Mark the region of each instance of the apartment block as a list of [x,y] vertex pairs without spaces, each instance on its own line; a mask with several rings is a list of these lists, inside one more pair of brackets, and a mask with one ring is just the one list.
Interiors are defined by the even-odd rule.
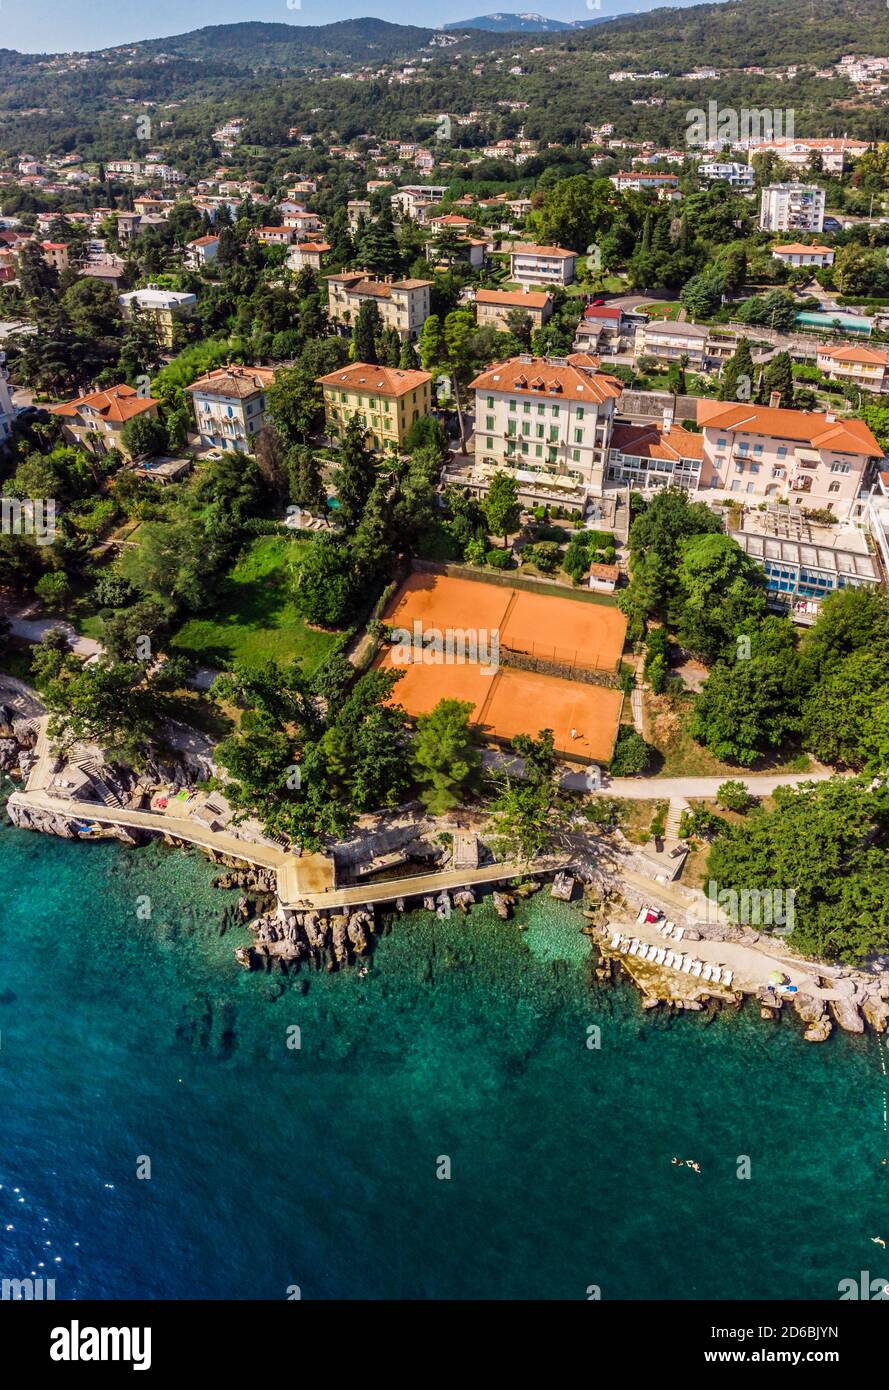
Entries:
[[354,363],[317,379],[316,384],[322,385],[325,408],[326,430],[331,439],[339,437],[352,417],[358,414],[365,423],[372,449],[380,454],[388,450],[403,451],[409,431],[418,420],[430,414],[432,406],[432,376],[429,372],[404,370],[363,363]]
[[819,233],[823,231],[825,208],[825,191],[817,186],[791,183],[771,185],[762,189],[759,226],[762,230],[783,232],[800,231]]
[[202,446],[232,451],[249,452],[252,438],[268,423],[266,390],[274,379],[275,371],[270,368],[229,365],[206,374],[186,388],[192,397],[195,419]]
[[755,173],[752,166],[734,161],[725,162],[715,161],[707,161],[698,166],[698,172],[700,177],[711,182],[727,182],[731,187],[741,191],[752,192],[755,185]]
[[376,302],[384,327],[395,328],[403,342],[416,340],[430,311],[430,293],[433,281],[418,279],[375,279],[367,271],[344,272],[326,277],[328,288],[328,314],[332,322],[349,330],[355,324],[362,303],[368,300]]
[[511,279],[523,285],[568,285],[575,280],[577,256],[573,251],[558,247],[518,244],[511,250]]

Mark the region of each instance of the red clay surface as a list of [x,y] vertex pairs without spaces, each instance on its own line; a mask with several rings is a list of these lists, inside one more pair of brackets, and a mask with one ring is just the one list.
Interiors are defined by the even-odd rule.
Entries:
[[[431,711],[441,698],[457,699],[472,704],[472,718],[489,738],[506,741],[521,732],[536,737],[544,727],[553,730],[556,748],[562,755],[582,761],[608,762],[613,754],[623,701],[621,691],[502,665],[494,675],[475,663],[449,662],[401,665],[393,660],[394,648],[386,648],[378,663],[404,673],[392,696],[414,717]],[[556,650],[556,659],[578,665],[616,667],[623,649],[626,620],[617,609],[456,578],[414,573],[389,605],[384,621],[412,632],[414,621],[428,628],[500,631],[500,645],[544,657]]]
[[405,673],[393,692],[393,701],[403,706],[412,717],[427,713],[442,699],[457,699],[472,704],[472,718],[490,738],[506,741],[521,732],[536,737],[544,727],[553,730],[556,749],[565,756],[584,761],[609,762],[612,755],[622,708],[621,691],[502,666],[496,674],[487,676],[477,664],[399,665],[392,661],[392,649],[387,649],[379,663]]
[[626,618],[617,608],[544,594],[537,594],[455,577],[418,573],[411,574],[390,604],[384,616],[385,622],[412,630],[415,620],[425,628],[498,630],[500,646],[564,664],[611,671],[617,670],[625,640]]

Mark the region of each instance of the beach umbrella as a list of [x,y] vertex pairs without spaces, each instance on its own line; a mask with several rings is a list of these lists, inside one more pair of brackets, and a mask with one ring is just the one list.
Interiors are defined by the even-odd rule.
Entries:
[[770,984],[783,984],[786,978],[785,973],[777,970],[770,974],[768,978]]

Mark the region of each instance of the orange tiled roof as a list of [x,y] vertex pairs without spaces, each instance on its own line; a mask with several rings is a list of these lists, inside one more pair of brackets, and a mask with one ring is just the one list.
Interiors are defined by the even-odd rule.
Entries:
[[157,400],[139,395],[134,388],[124,384],[85,396],[50,408],[50,413],[70,418],[76,418],[82,409],[97,411],[106,420],[121,424],[159,404]]
[[577,253],[557,246],[542,246],[531,244],[517,244],[512,250],[512,254],[520,253],[542,255],[560,258],[576,258]]
[[829,420],[827,414],[768,407],[763,407],[699,399],[697,405],[697,422],[705,427],[757,434],[774,438],[796,440],[817,448],[881,458],[884,452],[864,422],[855,419]]
[[531,292],[527,293],[506,291],[497,291],[480,289],[476,293],[475,303],[506,307],[513,307],[542,309],[550,298],[545,292]]
[[629,456],[661,459],[673,461],[684,459],[704,461],[704,437],[673,423],[668,433],[662,425],[656,423],[641,425],[618,423],[613,428],[610,446]]
[[889,353],[858,345],[848,344],[834,347],[826,347],[819,350],[819,355],[827,356],[839,362],[889,366]]
[[317,384],[334,386],[339,388],[384,396],[399,397],[432,380],[431,373],[417,370],[404,370],[364,363],[355,363],[315,379]]
[[771,248],[773,254],[781,253],[790,254],[800,254],[804,253],[815,254],[830,254],[832,249],[828,247],[820,245],[805,245],[801,243],[791,243],[789,244],[776,245]]
[[542,358],[526,360],[516,358],[487,368],[470,383],[471,389],[554,397],[579,403],[600,403],[609,398],[617,398],[623,389],[622,383],[605,375],[592,375],[575,365],[558,366]]

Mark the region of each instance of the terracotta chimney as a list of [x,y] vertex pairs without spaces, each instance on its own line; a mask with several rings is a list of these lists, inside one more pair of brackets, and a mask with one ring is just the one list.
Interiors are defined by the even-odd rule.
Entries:
[[781,400],[781,393],[778,391],[772,391],[769,400],[769,407],[773,409],[779,408]]

